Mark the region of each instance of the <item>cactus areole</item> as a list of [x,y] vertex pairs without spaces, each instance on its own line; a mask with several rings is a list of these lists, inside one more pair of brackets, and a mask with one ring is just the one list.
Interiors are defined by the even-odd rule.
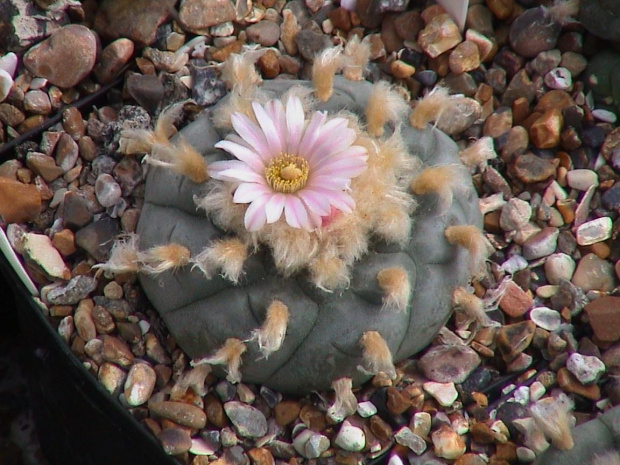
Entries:
[[[214,372],[231,380],[262,384],[282,392],[300,394],[329,388],[334,380],[348,376],[356,385],[379,373],[395,378],[394,363],[418,352],[427,345],[450,316],[452,291],[471,279],[471,251],[446,239],[445,228],[463,225],[482,226],[477,197],[466,168],[459,163],[457,144],[431,125],[421,130],[410,126],[406,114],[370,124],[374,87],[371,83],[335,77],[329,98],[314,99],[310,82],[280,80],[264,82],[249,97],[237,98],[232,93],[180,132],[180,138],[204,158],[208,181],[195,183],[188,176],[154,165],[147,175],[145,201],[137,228],[140,254],[172,243],[182,246],[190,253],[171,269],[156,269],[138,274],[144,290],[180,347],[197,363],[213,364]],[[466,174],[446,192],[415,194],[411,183],[424,169],[450,165]]]

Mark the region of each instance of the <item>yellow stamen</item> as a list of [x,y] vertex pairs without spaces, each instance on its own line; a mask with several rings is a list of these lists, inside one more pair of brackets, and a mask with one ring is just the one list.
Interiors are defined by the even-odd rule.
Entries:
[[273,158],[265,170],[266,179],[272,189],[275,191],[283,193],[292,193],[296,192],[304,187],[307,181],[309,172],[309,165],[307,160],[302,157],[286,154]]

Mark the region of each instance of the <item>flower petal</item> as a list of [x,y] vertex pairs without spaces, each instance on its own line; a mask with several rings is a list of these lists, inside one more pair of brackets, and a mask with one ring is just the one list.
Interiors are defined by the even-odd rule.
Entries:
[[329,200],[326,196],[318,194],[312,189],[307,188],[297,192],[296,194],[304,203],[307,207],[308,211],[317,215],[322,216],[328,215],[330,211],[330,205]]
[[278,133],[275,123],[263,107],[263,106],[256,102],[252,102],[252,106],[254,110],[255,115],[264,134],[266,139],[272,156],[278,156],[282,151],[283,146],[281,137]]
[[244,146],[238,144],[230,140],[224,140],[215,144],[215,148],[221,149],[227,151],[241,161],[245,163],[252,168],[255,172],[260,173],[264,172],[265,166],[259,154],[252,150]]
[[209,174],[212,178],[225,181],[240,182],[251,182],[266,185],[266,181],[263,176],[255,172],[246,164],[237,160],[227,160],[210,163],[207,168]]
[[233,203],[251,203],[259,197],[263,195],[269,194],[272,192],[267,186],[255,183],[241,183],[236,189],[233,198]]
[[306,127],[298,149],[298,154],[308,160],[309,150],[314,144],[316,140],[320,135],[320,128],[327,117],[327,112],[315,112]]
[[281,217],[285,204],[286,199],[286,195],[281,193],[276,194],[271,196],[265,207],[266,213],[267,223],[271,224],[277,221]]
[[350,188],[350,178],[325,175],[319,175],[317,176],[311,176],[306,185],[306,188],[311,188],[309,189],[315,190],[319,188],[330,190],[346,190]]
[[312,225],[307,213],[306,208],[300,199],[294,195],[286,195],[285,210],[285,217],[288,224],[293,227],[298,228],[302,228],[308,230],[312,230]]
[[277,132],[280,136],[281,141],[284,149],[287,144],[287,132],[286,117],[284,107],[281,101],[275,99],[268,102],[264,107],[267,113],[273,121]]
[[288,100],[286,106],[286,123],[288,135],[287,148],[288,153],[297,153],[298,151],[303,133],[305,118],[303,107],[299,98],[295,96],[291,96]]
[[326,132],[326,136],[322,138],[322,141],[314,146],[308,159],[311,166],[317,166],[327,158],[335,155],[349,148],[354,143],[357,138],[356,132],[350,128],[340,128],[340,129],[328,132]]
[[269,195],[264,195],[251,202],[247,209],[244,218],[245,227],[250,231],[256,231],[265,225],[266,221],[266,211],[265,206],[271,196]]
[[247,142],[250,147],[254,148],[264,161],[268,161],[271,157],[271,153],[262,129],[246,116],[241,113],[233,113],[231,117],[231,121],[234,129],[240,137]]
[[317,176],[321,175],[321,176],[325,175],[343,178],[353,178],[358,176],[366,170],[367,166],[365,159],[355,158],[344,158],[346,159],[328,160],[325,163],[314,170],[313,174]]

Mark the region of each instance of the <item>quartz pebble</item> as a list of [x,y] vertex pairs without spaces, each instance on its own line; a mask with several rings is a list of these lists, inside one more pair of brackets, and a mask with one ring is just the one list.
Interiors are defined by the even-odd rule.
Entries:
[[224,404],[224,410],[235,428],[235,430],[241,437],[255,438],[264,436],[267,431],[267,421],[263,413],[259,410],[251,406],[238,401],[229,401]]
[[120,186],[112,176],[108,174],[101,174],[97,179],[95,185],[95,193],[100,204],[104,207],[110,207],[116,204],[120,200],[122,195]]
[[342,425],[334,441],[335,444],[344,450],[354,452],[362,450],[366,443],[364,431],[360,428],[351,424],[348,420],[345,420]]
[[440,428],[431,434],[431,437],[435,453],[438,457],[453,460],[462,456],[466,450],[466,445],[462,438],[451,428],[444,424],[439,427]]
[[3,102],[8,96],[10,92],[14,82],[12,78],[9,73],[4,70],[0,69],[0,102]]
[[130,367],[124,387],[124,393],[127,403],[132,406],[138,406],[147,402],[151,396],[156,383],[156,373],[150,366],[144,363],[136,363]]
[[558,67],[546,73],[544,80],[545,83],[549,88],[559,90],[569,90],[572,86],[572,81],[571,72],[567,68],[563,67]]
[[529,315],[531,320],[539,327],[548,331],[554,331],[560,328],[561,322],[561,318],[560,313],[547,307],[536,307],[531,310]]
[[585,169],[576,169],[568,172],[566,176],[566,180],[569,187],[579,190],[584,191],[588,190],[592,186],[598,186],[599,182],[597,173],[591,170]]
[[455,388],[454,383],[440,383],[431,381],[423,384],[423,389],[427,392],[437,400],[439,404],[445,407],[449,407],[456,401],[458,397],[458,393]]
[[117,365],[113,363],[105,362],[100,367],[98,373],[98,379],[107,391],[113,396],[118,395],[123,388],[126,378],[126,372]]
[[595,290],[611,292],[615,286],[615,282],[613,268],[612,264],[606,260],[600,259],[595,253],[590,253],[581,258],[573,275],[571,282],[576,286],[587,292],[591,290]]
[[550,255],[556,250],[559,233],[559,229],[554,227],[547,227],[542,229],[539,233],[535,234],[526,241],[523,245],[523,255],[525,259],[532,260],[544,257]]
[[366,401],[362,402],[358,402],[357,407],[357,413],[363,418],[368,418],[376,414],[377,413],[377,409],[375,405],[371,402],[369,401]]
[[62,257],[49,238],[45,235],[33,233],[27,233],[22,240],[22,245],[23,255],[29,260],[37,265],[41,271],[51,278],[67,280],[71,278],[71,274]]
[[574,259],[569,255],[562,253],[558,253],[547,256],[544,267],[546,276],[550,284],[558,285],[563,280],[569,280],[572,278],[576,265]]
[[605,371],[605,365],[598,357],[592,356],[582,355],[576,352],[570,355],[566,363],[567,368],[582,384],[587,385],[596,382],[602,375]]
[[613,224],[610,217],[603,217],[586,222],[578,226],[576,231],[577,243],[582,246],[590,245],[607,240],[611,237],[613,229]]
[[454,47],[461,42],[462,38],[458,27],[448,14],[439,14],[432,19],[420,33],[418,37],[418,42],[422,48],[430,57],[435,58]]
[[325,436],[308,429],[307,429],[300,432],[293,441],[293,445],[296,451],[304,457],[309,459],[313,459],[317,458],[330,447],[330,440]]
[[423,438],[416,434],[408,427],[404,426],[394,433],[394,438],[397,443],[406,447],[412,450],[415,454],[420,455],[427,449],[427,445]]
[[500,217],[500,227],[505,231],[516,231],[529,222],[532,214],[532,209],[529,203],[517,198],[511,198],[502,209]]
[[426,354],[420,358],[419,363],[423,373],[431,380],[440,383],[462,383],[481,362],[479,355],[473,350],[467,346],[435,346],[428,350]]

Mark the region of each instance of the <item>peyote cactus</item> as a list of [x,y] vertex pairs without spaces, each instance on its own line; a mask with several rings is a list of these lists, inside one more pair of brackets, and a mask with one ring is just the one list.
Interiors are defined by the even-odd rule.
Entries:
[[210,363],[231,381],[257,382],[282,392],[301,393],[329,388],[337,379],[348,378],[357,385],[378,372],[396,378],[394,362],[410,356],[426,346],[450,316],[452,292],[480,270],[488,245],[480,230],[481,214],[467,167],[460,163],[458,147],[450,138],[429,124],[434,111],[448,111],[450,97],[440,90],[431,93],[406,120],[409,107],[391,86],[333,76],[343,65],[345,77],[361,78],[337,49],[329,49],[315,59],[312,82],[280,80],[261,83],[248,56],[235,56],[226,64],[222,74],[232,88],[228,96],[180,132],[174,143],[167,142],[169,122],[162,116],[154,133],[131,131],[125,134],[124,152],[146,151],[151,164],[137,236],[118,242],[105,269],[118,272],[138,271],[145,292],[181,348],[198,364]]

